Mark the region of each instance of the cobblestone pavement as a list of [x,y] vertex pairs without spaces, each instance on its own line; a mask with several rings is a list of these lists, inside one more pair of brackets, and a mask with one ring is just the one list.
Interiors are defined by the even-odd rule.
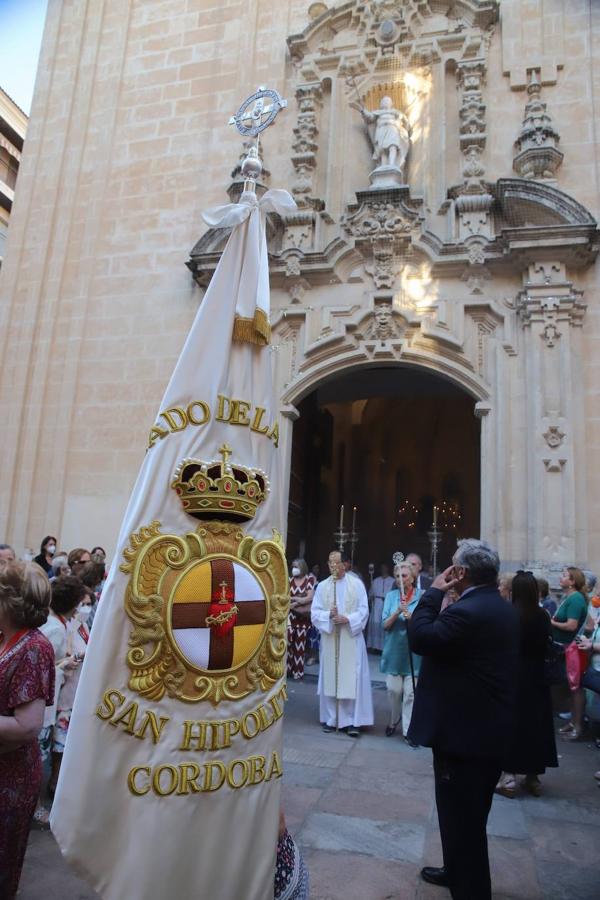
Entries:
[[[342,734],[322,734],[317,721],[316,680],[310,675],[302,682],[290,682],[286,714],[284,748],[284,804],[288,825],[301,846],[311,872],[311,900],[445,900],[450,892],[424,884],[418,877],[420,866],[441,864],[441,854],[434,803],[431,753],[428,749],[411,750],[398,734],[391,738],[383,736],[387,709],[385,690],[381,682],[374,685],[376,725],[356,741]],[[489,823],[494,900],[597,900],[600,896],[600,794],[592,775],[600,766],[600,755],[591,742],[573,744],[559,743],[560,768],[545,775],[543,797],[495,798]],[[91,900],[97,896],[69,871],[48,831],[31,834],[19,900]]]

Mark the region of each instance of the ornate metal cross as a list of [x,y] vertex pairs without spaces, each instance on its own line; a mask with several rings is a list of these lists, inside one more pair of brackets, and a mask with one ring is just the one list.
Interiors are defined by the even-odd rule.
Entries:
[[259,157],[258,147],[261,133],[273,123],[279,111],[287,106],[287,100],[282,99],[277,91],[260,86],[256,92],[245,100],[235,114],[230,118],[229,123],[234,125],[241,135],[255,137],[255,144],[249,149],[248,154],[241,164],[241,172],[245,179],[244,190],[254,192],[256,188],[256,183],[262,172],[262,164]]

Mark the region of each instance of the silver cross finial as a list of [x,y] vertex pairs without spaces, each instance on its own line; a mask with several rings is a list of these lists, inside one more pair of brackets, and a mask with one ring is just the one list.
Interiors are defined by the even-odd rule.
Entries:
[[279,111],[287,106],[287,101],[281,98],[277,91],[260,86],[255,93],[244,101],[234,116],[230,117],[229,124],[234,124],[241,135],[256,137],[273,123]]
[[277,91],[260,86],[255,93],[246,99],[242,104],[235,115],[229,120],[229,125],[234,124],[241,135],[254,137],[255,141],[241,165],[241,172],[245,179],[244,191],[256,192],[256,183],[262,172],[262,165],[259,155],[258,148],[261,132],[272,124],[280,110],[287,106],[287,101],[281,98]]

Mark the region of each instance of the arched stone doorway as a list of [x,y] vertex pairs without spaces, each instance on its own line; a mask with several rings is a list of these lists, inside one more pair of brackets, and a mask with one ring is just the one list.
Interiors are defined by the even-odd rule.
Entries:
[[357,509],[356,564],[366,574],[368,564],[389,561],[394,550],[418,551],[427,564],[431,555],[427,533],[431,528],[434,504],[440,508],[438,516],[444,535],[439,554],[440,566],[449,561],[458,537],[480,534],[480,420],[474,412],[476,400],[454,382],[419,367],[398,365],[365,367],[346,372],[321,383],[296,405],[300,415],[294,425],[292,442],[288,528],[288,550],[290,555],[303,554],[311,565],[324,562],[338,524],[340,505],[345,504],[345,530],[350,530],[354,505]]

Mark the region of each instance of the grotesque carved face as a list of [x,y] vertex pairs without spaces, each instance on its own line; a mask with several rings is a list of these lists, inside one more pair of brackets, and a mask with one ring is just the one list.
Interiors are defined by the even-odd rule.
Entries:
[[391,313],[391,307],[387,304],[378,304],[375,309],[375,317],[376,321],[379,326],[383,326],[387,325],[390,319]]

